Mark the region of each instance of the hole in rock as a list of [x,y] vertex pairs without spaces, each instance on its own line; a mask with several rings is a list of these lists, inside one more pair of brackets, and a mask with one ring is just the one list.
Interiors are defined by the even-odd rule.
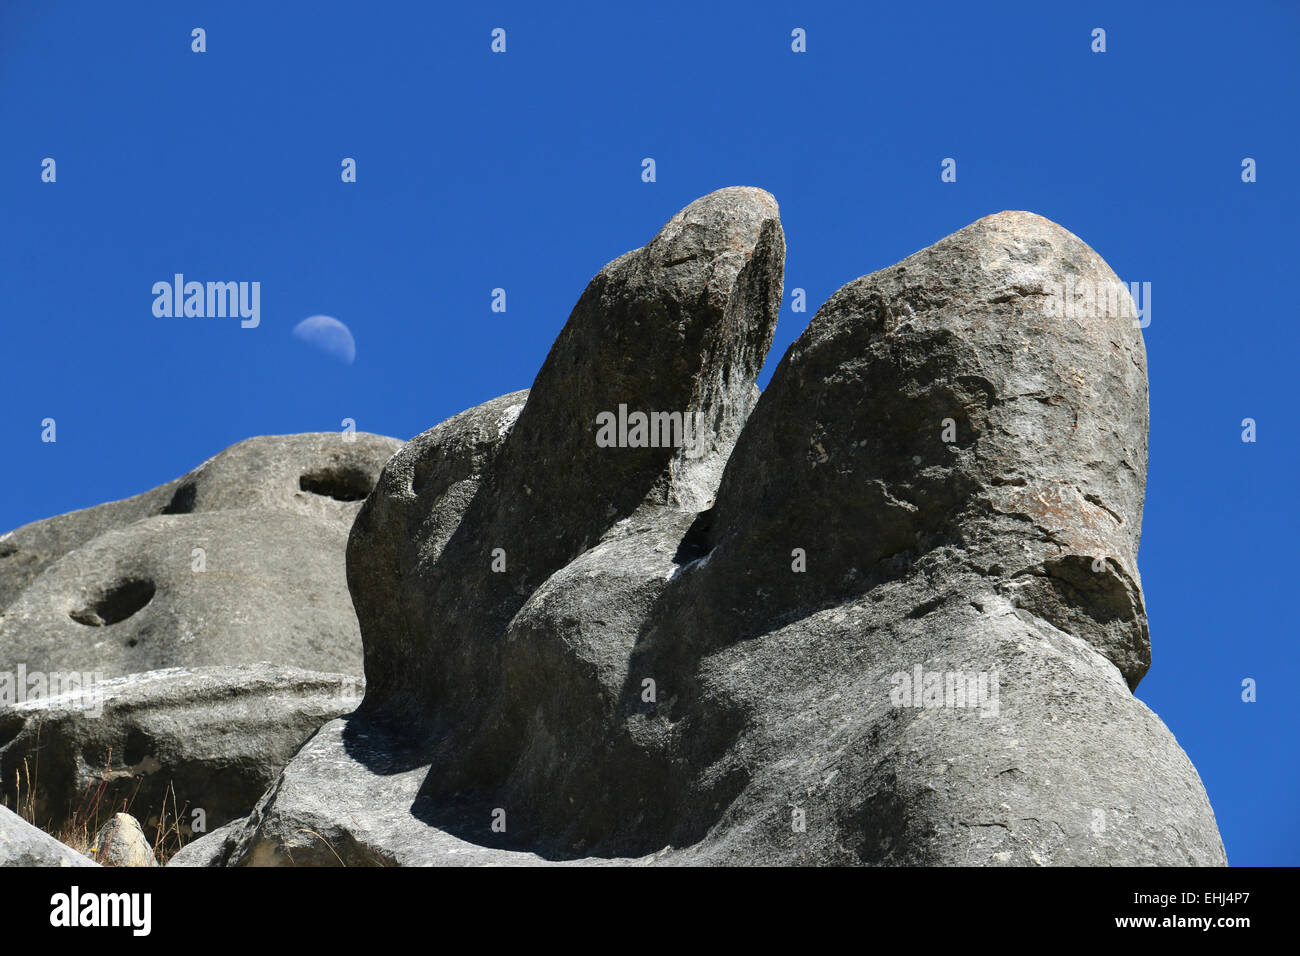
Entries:
[[710,540],[713,515],[713,510],[710,508],[698,514],[680,542],[673,559],[675,564],[684,565],[703,557],[713,549]]
[[132,728],[129,732],[122,753],[121,758],[127,767],[137,765],[143,762],[153,749],[152,742],[149,736],[138,728]]
[[15,713],[0,715],[0,751],[6,747],[19,736],[24,727],[26,722],[25,718]]
[[193,512],[195,506],[197,487],[192,483],[187,483],[177,488],[168,504],[162,509],[161,514],[189,514]]
[[367,472],[358,468],[336,468],[312,471],[302,475],[299,481],[300,490],[346,502],[365,500],[373,486],[373,480]]
[[70,612],[69,616],[78,623],[89,626],[105,626],[117,623],[133,615],[148,604],[154,596],[156,589],[153,582],[144,580],[127,580],[104,592],[101,596],[84,608]]
[[941,606],[946,599],[943,595],[928,600],[919,605],[907,613],[906,617],[910,619],[918,619],[927,615]]

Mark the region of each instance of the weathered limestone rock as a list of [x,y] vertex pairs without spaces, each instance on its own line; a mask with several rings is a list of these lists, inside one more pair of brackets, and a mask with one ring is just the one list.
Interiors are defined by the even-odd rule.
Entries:
[[189,837],[196,810],[209,831],[248,814],[304,740],[325,722],[356,708],[364,685],[358,678],[260,664],[225,667],[175,668],[107,680],[82,693],[24,703],[0,712],[0,798],[14,805],[21,795],[15,791],[15,780],[31,780],[36,819],[55,832],[68,822],[87,793],[103,785],[103,806],[131,806],[152,841],[166,811],[168,827],[177,821],[182,834]]
[[309,669],[358,674],[361,653],[358,629],[345,584],[344,553],[348,529],[385,462],[402,443],[375,435],[310,434],[249,439],[230,448],[183,477],[137,497],[29,524],[0,538],[0,671],[23,665],[28,672],[96,672],[109,677],[168,667],[255,663],[262,660]]
[[[531,387],[466,411],[418,437],[390,459],[356,516],[347,547],[347,580],[360,622],[368,684],[361,708],[320,725],[255,804],[230,808],[230,824],[179,854],[175,865],[486,865],[495,864],[1222,865],[1225,855],[1202,783],[1171,733],[1132,693],[1152,661],[1137,561],[1147,461],[1147,362],[1132,303],[1100,256],[1063,228],[1027,212],[990,215],[893,266],[846,284],[824,304],[757,399],[755,383],[781,304],[784,242],[774,199],[760,190],[734,187],[701,198],[676,215],[648,245],[611,261],[588,285]],[[75,658],[70,622],[137,640],[90,656],[120,668],[209,647],[174,636],[195,608],[223,623],[213,633],[243,653],[239,629],[169,570],[177,520],[151,509],[112,535],[100,527],[28,585],[0,619],[0,650],[20,629],[43,662]],[[305,594],[324,569],[293,573],[275,547],[286,526],[237,556]],[[214,540],[230,540],[243,514],[301,516],[272,494],[254,509],[214,509]],[[282,646],[300,647],[292,621],[255,602]]]
[[202,836],[198,836],[175,853],[166,863],[166,867],[210,868],[224,866],[232,847],[233,838],[241,833],[246,823],[246,818],[240,817]]
[[[349,573],[366,643],[369,712],[334,735],[355,741],[364,771],[335,770],[337,780],[356,780],[355,803],[371,788],[397,783],[385,755],[405,747],[381,728],[396,724],[419,741],[399,762],[429,790],[434,760],[446,774],[420,805],[453,836],[463,814],[465,835],[454,847],[463,860],[478,837],[480,782],[507,776],[518,757],[520,715],[540,701],[517,683],[525,657],[540,652],[554,669],[584,668],[560,647],[535,649],[504,638],[511,621],[549,580],[596,546],[633,536],[659,553],[646,599],[656,590],[695,511],[709,503],[728,454],[755,400],[754,382],[772,338],[781,298],[784,245],[775,200],[762,190],[734,187],[697,200],[670,220],[651,243],[608,264],[584,292],[529,393],[507,396],[457,416],[413,442],[393,461],[359,516],[349,544]],[[307,755],[329,745],[320,737],[307,746],[266,812],[250,817],[250,832],[233,859],[262,863],[306,849],[291,834],[321,822],[317,813],[295,810],[283,791],[301,779],[301,791],[322,787],[328,776],[311,773]],[[642,447],[603,447],[595,441],[602,413],[618,415],[619,409],[679,415],[702,423],[695,443],[676,433]],[[376,800],[338,824],[359,846],[391,845],[373,834],[396,832]],[[433,862],[427,849],[404,848],[387,860]],[[506,833],[486,850],[510,850],[509,824]],[[328,805],[325,791],[302,801],[310,807]],[[392,797],[403,828],[411,810]],[[623,546],[633,562],[647,564],[634,547]],[[421,752],[434,735],[439,756]],[[639,581],[640,567],[625,572]]]
[[95,867],[99,865],[38,828],[31,825],[5,806],[0,805],[0,867]]
[[[366,674],[379,699],[398,709],[401,702],[443,698],[461,726],[477,723],[468,713],[500,706],[494,641],[484,642],[482,635],[500,632],[535,588],[648,501],[683,510],[707,501],[753,401],[753,384],[771,340],[780,303],[784,248],[774,199],[760,189],[734,188],[711,194],[678,213],[646,247],[626,254],[603,268],[584,292],[517,413],[524,396],[508,396],[451,420],[418,445],[412,495],[449,488],[447,498],[434,503],[433,529],[416,534],[418,552],[398,600],[409,627],[376,624],[366,642]],[[620,405],[643,412],[698,414],[703,425],[695,447],[599,447],[594,439],[601,413],[617,414]],[[407,545],[389,540],[409,534],[409,522],[387,525],[380,514],[392,508],[381,493],[359,517],[350,548],[352,574],[364,575]],[[390,593],[373,602],[359,577],[357,601],[395,606]],[[505,572],[490,571],[503,557]]]
[[[467,412],[434,429],[366,502],[349,543],[349,579],[359,610],[371,685],[360,713],[328,725],[294,759],[235,840],[227,863],[436,863],[522,853],[552,862],[884,864],[1223,864],[1223,849],[1200,780],[1168,730],[1131,692],[1151,662],[1136,560],[1146,471],[1146,356],[1126,293],[1105,304],[1118,279],[1090,248],[1060,227],[1028,212],[991,215],[894,266],[846,285],[826,303],[785,357],[750,415],[749,396],[780,296],[779,227],[765,198],[726,190],[693,204],[647,247],[613,262],[589,286],[510,429],[518,395]],[[699,462],[659,449],[598,447],[590,425],[603,408],[665,408],[705,406],[717,437]],[[417,505],[413,474],[435,492]]]

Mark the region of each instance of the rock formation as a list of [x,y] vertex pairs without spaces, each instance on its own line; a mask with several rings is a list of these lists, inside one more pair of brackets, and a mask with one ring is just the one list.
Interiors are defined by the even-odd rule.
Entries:
[[[894,266],[847,284],[821,308],[754,405],[754,383],[780,307],[783,241],[774,200],[758,189],[724,189],[686,207],[645,247],[611,262],[588,286],[528,393],[514,393],[458,415],[410,443],[388,465],[351,531],[347,570],[365,645],[368,692],[359,713],[327,723],[293,760],[236,837],[222,836],[224,864],[570,862],[877,864],[1222,864],[1225,856],[1201,782],[1169,731],[1131,692],[1151,661],[1136,559],[1145,481],[1147,417],[1145,354],[1130,304],[1111,315],[1060,297],[1059,289],[1115,288],[1116,276],[1085,243],[1042,217],[1014,211],[987,217]],[[602,414],[619,410],[702,412],[704,440],[691,451],[654,442],[602,448],[595,436]]]
[[130,804],[152,842],[164,803],[184,813],[180,830],[188,837],[195,809],[210,829],[246,815],[304,739],[324,721],[353,709],[363,681],[360,635],[345,580],[345,542],[355,515],[400,441],[376,435],[306,434],[249,439],[227,449],[182,477],[138,496],[34,523],[0,537],[0,804],[29,805],[40,825],[61,831],[94,790],[105,809]]
[[[742,864],[1215,865],[1226,861],[1203,784],[1168,729],[1132,693],[1151,662],[1137,561],[1147,457],[1147,359],[1131,303],[1102,259],[1069,231],[1027,212],[990,215],[894,265],[846,284],[823,305],[759,395],[755,382],[771,342],[782,296],[784,239],[774,198],[739,186],[710,194],[679,211],[647,245],[608,263],[582,294],[531,387],[465,411],[412,440],[388,460],[350,528],[345,569],[364,647],[366,695],[359,709],[321,725],[247,813],[179,853],[172,865]],[[65,619],[116,616],[119,599],[85,597],[91,565],[70,554],[29,583],[0,620],[0,648],[74,661]],[[156,509],[130,513],[130,547],[95,529],[117,573],[100,588],[161,579],[154,554],[189,545]],[[277,650],[300,646],[285,631],[316,600],[277,565],[267,592],[294,596],[270,632]],[[121,648],[93,657],[122,669],[239,661],[173,660]],[[19,529],[24,554],[83,546]],[[273,494],[258,514],[302,518]],[[210,534],[215,545],[243,533],[234,518]],[[159,628],[207,618],[188,605]],[[152,647],[174,647],[171,633],[143,630]],[[122,556],[143,546],[138,568]],[[272,542],[255,540],[241,562]]]
[[90,693],[29,701],[0,712],[0,796],[13,805],[26,798],[41,825],[57,832],[70,822],[92,791],[104,807],[130,806],[140,817],[149,841],[155,840],[163,811],[188,839],[197,818],[210,831],[248,813],[305,739],[324,722],[356,708],[364,683],[356,678],[264,664],[155,671],[99,682]]
[[182,477],[136,497],[30,524],[0,537],[0,670],[23,664],[28,672],[96,672],[109,678],[169,667],[246,664],[262,661],[327,672],[358,673],[361,651],[355,616],[344,585],[343,546],[350,524],[386,460],[402,443],[374,435],[306,434],[248,439],[228,449]]

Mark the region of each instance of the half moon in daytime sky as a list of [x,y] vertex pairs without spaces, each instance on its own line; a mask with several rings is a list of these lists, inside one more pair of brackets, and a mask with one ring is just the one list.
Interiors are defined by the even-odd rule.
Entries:
[[350,365],[355,359],[355,341],[348,327],[336,318],[325,315],[314,315],[298,323],[293,330],[293,335]]

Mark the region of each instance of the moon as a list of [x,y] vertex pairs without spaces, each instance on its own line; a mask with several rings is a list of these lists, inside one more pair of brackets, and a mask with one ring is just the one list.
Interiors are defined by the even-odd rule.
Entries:
[[303,341],[320,349],[349,365],[353,363],[356,351],[354,338],[348,327],[336,318],[325,315],[314,315],[298,323],[293,330],[293,335]]

